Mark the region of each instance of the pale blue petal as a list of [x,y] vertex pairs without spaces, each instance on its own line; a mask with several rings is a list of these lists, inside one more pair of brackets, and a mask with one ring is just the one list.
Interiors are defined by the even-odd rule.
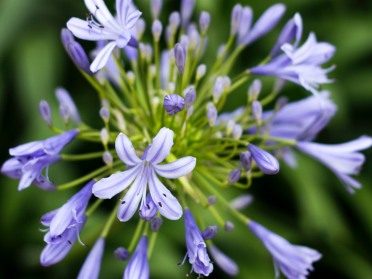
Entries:
[[170,151],[173,145],[173,135],[174,135],[173,131],[169,129],[164,127],[165,128],[162,128],[154,139],[151,147],[148,151],[147,157],[146,160],[151,163],[155,164],[160,163],[170,154]]
[[115,41],[107,44],[98,54],[91,65],[90,70],[95,73],[96,72],[106,66],[108,60],[113,50],[116,46],[116,42]]
[[188,156],[167,164],[161,165],[153,165],[154,168],[157,174],[161,176],[161,177],[168,178],[172,179],[179,178],[186,175],[192,171],[195,167],[196,163],[196,158],[189,156]]
[[119,157],[125,164],[130,166],[134,166],[141,163],[142,161],[138,156],[134,148],[133,147],[132,143],[128,137],[122,133],[120,133],[115,142],[115,148],[117,153]]

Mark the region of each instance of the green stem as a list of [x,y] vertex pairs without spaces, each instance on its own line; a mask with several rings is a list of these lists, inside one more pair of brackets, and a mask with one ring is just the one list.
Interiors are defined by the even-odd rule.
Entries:
[[144,223],[144,222],[141,218],[139,221],[134,235],[129,246],[128,250],[130,253],[134,253],[133,252],[139,239],[141,235],[142,230]]
[[114,221],[116,220],[117,212],[119,206],[121,202],[119,201],[112,212],[111,213],[109,218],[106,223],[104,228],[101,234],[101,237],[106,238]]
[[99,206],[104,200],[102,199],[97,199],[91,207],[87,210],[86,209],[85,215],[87,215],[89,217]]
[[159,232],[152,232],[149,243],[148,255],[148,259],[150,259],[154,248],[158,233]]
[[[92,159],[96,158],[100,158],[103,156],[104,152],[97,152],[93,153],[85,154],[73,155],[61,154],[62,160],[69,161],[75,161]],[[109,150],[110,153],[114,154],[117,152],[114,150]]]
[[158,41],[154,41],[155,58],[156,72],[156,80],[155,82],[156,86],[156,90],[159,91],[160,89],[160,74],[159,51],[159,43]]

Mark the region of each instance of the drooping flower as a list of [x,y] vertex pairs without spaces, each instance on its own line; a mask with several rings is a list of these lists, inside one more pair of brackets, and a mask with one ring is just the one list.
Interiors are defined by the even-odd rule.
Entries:
[[297,48],[298,43],[302,37],[302,18],[296,13],[294,20],[298,26],[301,26],[298,30],[297,37],[294,44],[286,43],[280,47],[285,53],[276,57],[270,62],[266,64],[254,67],[251,69],[251,73],[256,75],[273,76],[288,80],[303,86],[306,90],[310,91],[316,96],[319,88],[319,84],[330,83],[334,81],[330,79],[329,80],[326,74],[334,69],[334,67],[330,67],[329,69],[322,69],[320,65],[325,63],[331,59],[336,49],[333,45],[323,42],[317,42],[314,32],[310,34],[307,40],[301,47]]
[[128,221],[133,215],[137,209],[140,202],[145,203],[146,199],[146,189],[148,183],[151,196],[160,214],[169,219],[174,220],[179,219],[182,215],[182,208],[178,201],[165,186],[161,183],[156,174],[166,178],[172,179],[181,177],[187,174],[193,170],[196,164],[196,159],[190,156],[182,158],[168,164],[159,165],[170,153],[173,143],[173,131],[166,128],[162,128],[153,140],[153,144],[147,148],[141,160],[137,155],[129,138],[122,133],[117,137],[115,146],[118,155],[121,160],[131,168],[125,171],[100,180],[93,187],[93,194],[99,198],[104,199],[109,199],[126,189],[134,180],[134,182],[119,206],[118,215],[119,220],[124,221]]
[[259,238],[273,257],[276,276],[278,279],[280,275],[280,270],[288,279],[305,279],[309,272],[309,270],[313,270],[312,263],[319,260],[322,256],[318,251],[304,246],[293,245],[283,238],[267,229],[261,225],[251,220],[248,225],[249,229]]
[[279,164],[276,158],[272,155],[266,151],[250,143],[247,147],[256,163],[259,168],[263,173],[271,175],[276,174],[279,172]]
[[181,265],[183,265],[188,255],[190,264],[192,264],[192,268],[189,274],[193,272],[193,271],[199,275],[199,277],[202,275],[208,276],[213,270],[213,265],[209,257],[206,248],[208,247],[204,241],[202,234],[195,221],[189,209],[185,209],[184,212],[185,234],[186,238],[187,253]]
[[215,245],[210,245],[209,247],[208,245],[208,250],[212,258],[217,265],[226,273],[231,276],[235,276],[239,273],[239,269],[237,264],[230,258],[219,250]]
[[147,236],[142,236],[133,255],[126,268],[124,274],[124,278],[122,279],[149,279],[150,277],[150,272],[148,258],[148,241]]
[[9,149],[9,154],[15,157],[8,160],[4,163],[0,172],[12,178],[20,179],[18,190],[20,191],[30,186],[32,183],[42,189],[52,191],[56,189],[54,183],[49,180],[48,175],[44,176],[40,173],[45,169],[61,160],[61,158],[58,154],[63,148],[77,136],[78,132],[77,130],[72,130],[59,135],[55,136],[42,141],[37,141],[24,144],[14,148]]
[[238,44],[247,46],[249,45],[267,33],[273,28],[274,28],[279,21],[283,15],[286,9],[285,5],[281,4],[275,4],[267,9],[261,16],[253,26],[251,30],[250,28],[253,16],[253,14],[249,8],[243,9],[242,20],[239,29],[239,37]]
[[[49,266],[57,263],[64,259],[64,257],[68,254],[72,247],[76,239],[79,238],[79,233],[85,225],[87,219],[87,215],[83,215],[81,219],[81,223],[76,223],[71,224],[68,228],[60,237],[58,235],[58,241],[54,241],[53,243],[48,243],[41,253],[40,257],[40,261],[43,266]],[[44,225],[49,224],[45,218],[43,222]]]
[[103,255],[105,243],[105,239],[101,236],[96,242],[85,261],[81,269],[77,278],[78,279],[98,279],[100,270],[102,257]]
[[361,188],[362,185],[356,180],[348,176],[358,174],[365,160],[365,156],[357,151],[360,151],[368,148],[372,146],[372,138],[368,136],[361,136],[360,138],[346,143],[333,145],[321,144],[310,142],[300,141],[296,143],[296,147],[303,152],[313,157],[321,162],[334,172],[349,193],[352,194],[355,192],[353,188]]
[[[93,41],[107,40],[112,41],[106,45],[97,56],[91,65],[90,70],[95,72],[105,66],[110,56],[115,47],[122,48],[126,47],[128,45],[137,47],[138,43],[132,35],[131,31],[135,26],[139,17],[143,14],[134,8],[133,10],[132,0],[116,0],[116,6],[117,18],[114,18],[106,6],[103,0],[85,0],[85,4],[90,12],[85,21],[77,18],[71,18],[67,23],[68,29],[77,37],[81,39]],[[94,18],[95,18],[99,21],[97,22]]]

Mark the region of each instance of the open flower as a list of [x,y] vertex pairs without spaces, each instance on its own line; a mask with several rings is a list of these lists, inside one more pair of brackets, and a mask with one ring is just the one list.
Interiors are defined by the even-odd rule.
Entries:
[[[286,53],[276,57],[269,63],[255,67],[251,69],[252,74],[259,75],[275,76],[283,79],[288,80],[303,86],[307,90],[316,95],[319,88],[319,84],[330,83],[334,81],[330,79],[329,80],[326,74],[334,69],[334,67],[330,67],[329,69],[322,69],[320,65],[329,61],[332,57],[336,49],[333,45],[323,42],[317,42],[315,34],[311,32],[307,40],[301,47],[297,48],[297,44],[302,36],[302,28],[299,28],[299,30],[294,46],[287,43],[281,46],[281,49]],[[297,13],[293,20],[302,26],[302,21],[300,16]]]
[[259,238],[273,257],[276,274],[276,278],[280,278],[279,269],[288,279],[305,279],[309,273],[308,270],[313,270],[312,263],[319,260],[322,256],[318,251],[303,246],[293,245],[280,236],[270,231],[261,225],[251,220],[248,225],[249,229]]
[[180,265],[183,265],[188,255],[190,264],[192,264],[192,268],[189,274],[193,271],[199,275],[199,277],[202,275],[208,276],[213,270],[213,265],[209,257],[206,248],[208,247],[204,241],[202,234],[193,217],[189,209],[185,209],[184,214],[185,232],[187,251],[186,255],[183,261]]
[[361,136],[360,138],[343,144],[331,145],[321,144],[310,142],[302,142],[304,141],[297,142],[296,147],[302,151],[317,159],[333,171],[340,180],[350,194],[355,193],[352,187],[357,188],[361,188],[362,185],[356,180],[350,177],[349,175],[358,174],[365,160],[365,156],[357,151],[366,149],[372,146],[372,138],[368,136]]
[[49,138],[43,141],[37,141],[24,144],[14,148],[9,149],[9,154],[15,157],[8,160],[4,163],[0,172],[12,178],[20,179],[18,190],[20,191],[30,186],[32,183],[42,189],[51,191],[55,190],[55,184],[49,181],[48,174],[45,178],[41,173],[45,167],[46,168],[58,162],[62,159],[58,154],[63,148],[77,136],[78,132],[77,130],[71,130],[60,135]]
[[177,199],[171,193],[161,182],[158,178],[157,174],[165,178],[173,179],[182,177],[192,171],[196,164],[196,159],[190,156],[182,158],[168,164],[158,165],[168,156],[173,145],[173,131],[167,128],[162,128],[153,140],[153,144],[147,148],[140,160],[129,138],[122,133],[117,137],[115,145],[118,156],[129,168],[125,171],[100,180],[93,187],[93,194],[97,197],[103,199],[109,199],[124,190],[133,182],[131,187],[124,198],[118,210],[118,218],[122,221],[128,221],[135,213],[141,200],[143,205],[149,207],[146,203],[146,189],[148,184],[151,196],[160,214],[169,219],[174,220],[179,219],[182,215],[182,208]]
[[[123,48],[129,45],[136,47],[138,44],[134,37],[131,34],[131,29],[133,29],[142,13],[135,9],[130,0],[116,0],[117,19],[113,17],[106,6],[103,0],[85,0],[85,3],[90,12],[87,16],[86,20],[82,20],[77,18],[71,18],[67,23],[68,29],[77,37],[81,39],[93,41],[107,40],[111,41],[100,51],[91,65],[90,70],[94,73],[105,66],[111,54],[115,47]],[[93,18],[95,17],[98,21],[98,22]]]

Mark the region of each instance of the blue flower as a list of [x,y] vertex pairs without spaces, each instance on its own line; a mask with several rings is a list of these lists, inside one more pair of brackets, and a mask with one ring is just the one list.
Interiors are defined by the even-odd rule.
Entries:
[[77,278],[78,279],[98,279],[100,270],[101,262],[104,250],[105,243],[105,239],[101,236],[96,242],[85,261],[81,269]]
[[251,220],[248,225],[249,229],[259,238],[273,257],[276,275],[278,279],[280,275],[279,270],[289,279],[305,279],[309,273],[308,270],[313,270],[312,263],[319,260],[322,256],[318,251],[303,246],[293,245],[283,238],[267,229],[261,225]]
[[174,220],[179,219],[182,215],[182,208],[178,201],[165,186],[161,183],[156,174],[166,178],[172,179],[179,178],[187,174],[193,170],[196,164],[196,159],[190,156],[182,158],[168,164],[159,165],[170,153],[173,143],[173,131],[166,128],[162,128],[153,140],[153,144],[148,147],[140,160],[131,142],[127,136],[121,133],[117,138],[115,146],[119,158],[130,168],[125,171],[100,180],[93,187],[93,194],[99,198],[104,199],[109,199],[121,192],[134,182],[124,198],[118,210],[118,218],[122,221],[128,221],[134,214],[138,207],[140,200],[146,207],[146,189],[148,184],[151,197],[157,208],[160,214],[169,219]]
[[185,209],[184,213],[185,233],[187,250],[186,256],[181,265],[183,265],[188,255],[189,261],[192,266],[190,273],[193,271],[199,275],[203,275],[208,276],[213,270],[213,265],[209,257],[206,248],[208,247],[204,241],[202,234],[200,230],[196,224],[194,219],[189,209]]
[[[332,57],[336,49],[333,45],[323,42],[317,42],[314,32],[309,34],[307,41],[300,47],[298,49],[296,45],[302,35],[299,31],[298,36],[294,45],[287,43],[281,46],[281,49],[286,53],[276,57],[269,63],[252,68],[251,72],[256,75],[276,76],[282,79],[288,80],[303,86],[306,90],[310,91],[316,96],[319,88],[319,84],[330,83],[334,81],[329,79],[326,74],[334,69],[334,67],[330,67],[329,69],[322,69],[320,65],[329,61]],[[302,21],[300,16],[297,13],[294,19],[296,21]],[[302,26],[302,22],[297,24]]]
[[173,95],[166,95],[164,98],[164,108],[167,112],[168,115],[172,116],[176,114],[182,110],[185,102],[183,98],[180,96],[176,94],[171,94]]
[[[108,40],[110,41],[101,51],[97,56],[91,65],[90,70],[94,73],[105,66],[111,54],[115,47],[122,48],[126,47],[127,45],[136,46],[138,44],[134,37],[132,37],[131,31],[135,26],[142,13],[135,9],[131,2],[126,0],[116,0],[117,19],[113,17],[103,1],[93,0],[85,0],[85,3],[91,14],[87,16],[86,21],[76,18],[71,18],[67,23],[68,29],[77,37],[81,39],[92,41]],[[97,22],[94,18],[95,17],[100,22]]]
[[147,236],[142,236],[132,257],[127,266],[125,270],[123,279],[148,279],[150,278],[150,274],[148,258],[148,241]]
[[366,149],[372,146],[372,138],[368,136],[361,136],[360,138],[346,143],[334,145],[329,145],[303,141],[297,142],[296,147],[303,152],[308,154],[321,162],[334,172],[336,176],[337,176],[350,194],[355,193],[352,187],[357,188],[361,188],[362,185],[356,180],[348,176],[358,174],[365,160],[365,156],[357,151]]
[[44,177],[41,173],[44,169],[60,161],[61,158],[58,154],[63,148],[77,136],[78,132],[77,130],[71,130],[60,135],[52,137],[43,141],[37,141],[24,144],[14,148],[9,149],[9,154],[15,157],[8,160],[4,163],[0,172],[12,178],[20,179],[18,190],[20,191],[30,186],[32,183],[44,190],[52,191],[56,189],[54,183],[50,182],[48,176]]
[[271,175],[276,174],[279,172],[279,164],[276,158],[272,155],[266,151],[250,143],[247,147],[250,152],[251,152],[252,156],[256,163],[259,168],[263,173]]

